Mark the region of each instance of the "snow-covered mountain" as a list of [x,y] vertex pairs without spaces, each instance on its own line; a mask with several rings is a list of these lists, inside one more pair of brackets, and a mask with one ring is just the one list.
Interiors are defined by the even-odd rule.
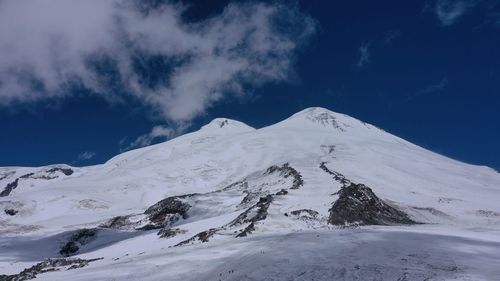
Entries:
[[197,131],[163,143],[123,153],[101,165],[79,168],[61,165],[34,168],[16,167],[0,168],[0,274],[0,280],[25,280],[35,277],[44,280],[500,280],[500,174],[491,168],[465,164],[431,152],[356,119],[321,108],[308,108],[273,126],[255,129],[235,120],[217,118]]

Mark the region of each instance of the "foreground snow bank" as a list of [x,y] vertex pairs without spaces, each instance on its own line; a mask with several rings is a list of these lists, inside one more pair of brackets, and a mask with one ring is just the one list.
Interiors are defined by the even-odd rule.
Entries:
[[500,260],[500,233],[482,230],[465,230],[455,229],[446,231],[441,227],[418,226],[397,229],[385,227],[331,230],[332,231],[301,232],[282,235],[262,235],[229,241],[217,241],[199,245],[165,249],[143,254],[96,261],[92,266],[74,270],[49,273],[38,276],[42,280],[229,280],[380,280],[497,280],[500,275],[498,264]]

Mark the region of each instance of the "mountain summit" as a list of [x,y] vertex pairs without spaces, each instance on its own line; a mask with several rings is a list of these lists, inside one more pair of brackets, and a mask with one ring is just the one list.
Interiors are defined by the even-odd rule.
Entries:
[[196,131],[159,144],[122,153],[101,165],[78,168],[62,165],[42,167],[0,167],[0,275],[0,280],[27,280],[34,277],[49,280],[369,280],[493,280],[500,275],[497,265],[500,255],[500,175],[490,168],[470,165],[436,154],[349,116],[316,107],[306,109],[276,124],[258,129],[230,119],[218,118]]
[[238,121],[225,118],[215,118],[210,122],[202,127],[201,130],[218,130],[223,129],[220,131],[226,131],[231,130],[231,132],[242,132],[251,131],[255,129],[243,123]]

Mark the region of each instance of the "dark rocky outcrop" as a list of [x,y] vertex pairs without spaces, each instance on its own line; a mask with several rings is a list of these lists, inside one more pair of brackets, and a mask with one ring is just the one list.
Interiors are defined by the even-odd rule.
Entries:
[[223,121],[219,123],[219,127],[221,128],[224,127],[224,126],[229,124],[229,121],[227,120],[223,120]]
[[58,177],[57,175],[51,175],[51,174],[59,171],[60,172],[67,176],[73,174],[73,170],[69,168],[61,168],[55,167],[57,168],[52,168],[46,171],[43,172],[47,174],[36,174],[33,172],[28,173],[21,176],[17,178],[13,181],[7,184],[2,192],[0,192],[0,197],[4,197],[9,195],[12,191],[13,190],[18,187],[19,183],[19,180],[32,179],[42,179],[49,180],[54,179]]
[[27,178],[36,179],[42,179],[49,180],[53,179],[58,178],[57,174],[54,173],[59,172],[65,175],[65,176],[69,176],[73,174],[75,172],[71,169],[69,168],[65,168],[55,167],[44,171],[40,171],[36,173],[32,172],[24,175],[19,178],[24,179],[29,179]]
[[254,222],[252,222],[244,229],[240,233],[236,235],[236,238],[246,237],[247,235],[253,233],[251,232],[255,231],[255,227]]
[[227,186],[220,190],[221,191],[227,191],[235,189],[240,189],[244,190],[248,189],[248,183],[245,181],[240,181],[233,183]]
[[21,176],[20,175],[20,179],[26,179],[30,178],[34,176],[34,173],[32,172]]
[[160,237],[158,238],[170,238],[178,235],[181,234],[187,233],[187,231],[182,229],[176,228],[166,228],[162,229],[156,234]]
[[347,186],[351,184],[351,183],[352,182],[345,178],[345,176],[337,172],[333,171],[332,171],[326,166],[326,162],[322,162],[320,165],[320,168],[327,173],[333,176],[334,180],[342,184],[343,187]]
[[302,175],[295,169],[288,164],[290,163],[286,163],[281,166],[274,165],[270,167],[266,170],[266,173],[269,174],[277,172],[279,173],[279,175],[285,178],[292,177],[293,179],[292,185],[291,189],[297,189],[304,184],[304,182],[302,178]]
[[98,229],[93,228],[95,229],[84,229],[78,230],[69,237],[68,241],[64,244],[59,252],[61,255],[65,256],[69,256],[74,254],[78,252],[81,246],[82,246],[90,242],[95,239],[98,232]]
[[496,217],[500,217],[500,213],[488,210],[477,210],[476,213],[476,215],[484,217],[490,217],[488,218]]
[[259,201],[255,205],[251,207],[241,214],[228,225],[232,226],[241,225],[241,224],[250,223],[266,219],[267,215],[267,211],[270,205],[273,200],[273,195],[268,195],[265,197],[261,197]]
[[0,194],[0,197],[4,197],[9,195],[12,191],[13,189],[17,188],[19,182],[19,178],[18,178],[14,180],[14,181],[7,184],[4,189]]
[[267,219],[268,209],[270,205],[273,200],[273,195],[268,195],[265,197],[261,197],[259,201],[253,206],[249,208],[244,212],[242,213],[235,219],[231,222],[229,224],[230,227],[244,224],[249,223],[249,224],[243,231],[239,233],[236,237],[244,237],[246,236],[255,230],[255,222]]
[[131,228],[136,225],[132,223],[129,221],[130,215],[128,216],[118,216],[111,219],[104,223],[102,223],[99,227],[105,228],[118,229]]
[[416,224],[408,215],[385,202],[377,197],[370,188],[362,184],[356,184],[352,182],[343,175],[337,172],[331,170],[326,166],[326,162],[322,162],[319,167],[327,173],[333,176],[334,180],[338,182],[342,185],[340,191],[337,193],[339,197],[333,204],[329,211],[329,216],[328,223],[335,225],[384,225],[407,224]]
[[239,204],[238,206],[241,207],[248,207],[251,203],[253,201],[258,198],[262,195],[262,192],[250,192],[245,190],[243,193],[247,194],[245,196]]
[[362,184],[351,184],[342,188],[339,193],[339,198],[329,210],[329,216],[328,223],[335,225],[387,225],[410,224],[415,224],[416,222],[409,218],[407,214],[393,207],[377,197],[370,188]]
[[288,191],[284,189],[282,189],[275,194],[280,196],[281,195],[287,195],[288,193]]
[[63,246],[59,252],[61,255],[66,256],[70,256],[75,253],[80,249],[76,242],[72,242],[74,241],[69,241]]
[[17,214],[18,212],[17,210],[13,209],[6,209],[4,210],[5,214],[6,214],[10,216],[13,216]]
[[143,214],[133,214],[115,217],[101,224],[99,227],[106,228],[128,230],[142,230],[146,231],[159,229],[170,226],[182,218],[184,219],[188,218],[188,210],[192,207],[187,203],[183,199],[195,196],[200,194],[187,194],[185,195],[169,197],[162,200],[149,207]]
[[297,210],[291,211],[291,214],[298,217],[302,219],[316,219],[319,215],[320,214],[316,211],[309,209],[299,209],[301,210]]
[[160,201],[155,204],[151,206],[144,212],[148,217],[150,224],[145,226],[146,229],[155,229],[170,225],[176,222],[181,218],[186,219],[188,216],[187,212],[192,207],[187,203],[183,202],[181,199],[192,195],[185,195],[183,196],[179,196],[169,197]]
[[67,176],[69,176],[73,174],[75,172],[72,169],[68,168],[62,168],[54,167],[56,168],[52,168],[48,170],[47,169],[47,173],[51,173],[58,172],[58,171],[62,173]]
[[211,229],[204,231],[201,232],[190,238],[179,243],[175,245],[175,247],[193,243],[197,241],[199,241],[203,243],[208,242],[211,237],[218,231],[221,229],[219,228],[211,228]]
[[24,269],[23,271],[18,274],[10,275],[0,275],[0,281],[21,281],[35,279],[38,274],[46,273],[47,272],[58,271],[62,269],[70,270],[79,268],[87,266],[91,262],[103,259],[104,258],[88,259],[77,259],[55,258],[49,258],[29,268]]
[[269,195],[260,198],[258,202],[239,215],[238,217],[223,227],[216,228],[212,228],[201,232],[190,238],[179,243],[174,246],[179,246],[194,243],[198,241],[203,242],[208,242],[211,237],[219,231],[223,230],[227,230],[228,228],[240,226],[246,224],[248,224],[241,232],[236,235],[236,237],[244,237],[246,236],[255,230],[255,223],[266,219],[268,213],[267,211],[273,199],[273,195]]

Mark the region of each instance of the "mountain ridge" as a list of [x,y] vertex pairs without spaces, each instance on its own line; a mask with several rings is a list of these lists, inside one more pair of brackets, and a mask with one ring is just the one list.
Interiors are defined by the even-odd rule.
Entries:
[[[500,208],[495,198],[500,198],[500,175],[488,168],[466,164],[429,151],[352,117],[316,107],[303,110],[280,122],[260,129],[254,129],[240,122],[225,118],[217,118],[199,130],[156,145],[125,152],[100,165],[77,168],[62,166],[72,170],[53,170],[49,167],[0,169],[0,189],[16,182],[8,195],[0,198],[0,272],[16,274],[36,261],[43,265],[54,263],[43,259],[65,256],[81,258],[85,268],[80,271],[82,280],[92,279],[98,268],[101,279],[114,267],[123,262],[132,268],[138,265],[134,261],[159,263],[166,262],[158,258],[168,252],[183,260],[209,248],[226,252],[219,257],[229,258],[230,247],[247,243],[263,243],[272,248],[267,241],[292,237],[298,241],[318,235],[342,239],[342,230],[363,238],[363,230],[385,236],[394,231],[400,231],[397,239],[408,242],[403,233],[411,233],[423,241],[437,233],[455,241],[448,229],[474,241],[478,236],[499,244]],[[188,276],[172,271],[157,269],[158,274],[146,280],[205,280],[210,274],[204,271]],[[385,264],[378,271],[366,265],[360,267],[381,279],[404,278],[404,266],[394,268]],[[405,274],[414,278],[462,274],[439,269],[418,268]],[[351,281],[356,270],[351,263],[342,269],[351,277],[341,277],[330,271],[324,275]],[[469,273],[463,259],[455,259],[445,264],[445,269],[459,263],[462,271]],[[237,267],[244,274],[227,276],[228,280],[244,280],[253,274]],[[53,280],[67,278],[64,272],[38,275]],[[496,256],[475,267],[488,272],[484,267],[493,263]],[[428,249],[423,253],[416,247],[411,250],[421,255],[438,254]],[[397,255],[410,254],[400,246]],[[129,278],[115,271],[113,278]],[[205,270],[213,267],[207,262]],[[237,251],[244,255],[245,248]]]

